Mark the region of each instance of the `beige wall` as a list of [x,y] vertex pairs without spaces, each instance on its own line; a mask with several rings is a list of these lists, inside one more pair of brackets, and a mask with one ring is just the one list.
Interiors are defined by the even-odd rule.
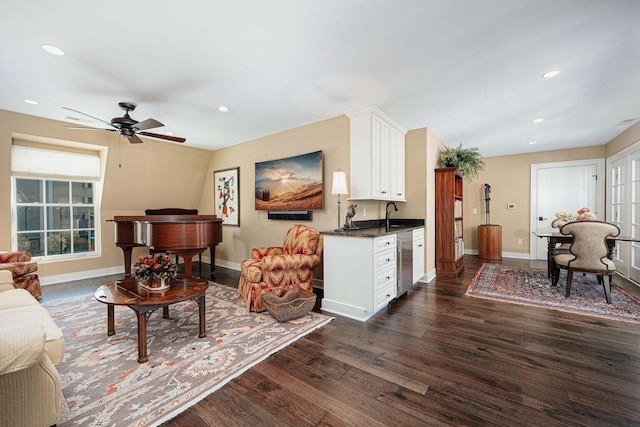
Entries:
[[[64,129],[66,123],[0,110],[0,250],[11,250],[11,146],[14,133],[36,138],[54,138],[59,140],[81,142],[108,147],[108,156],[105,176],[100,223],[96,225],[102,237],[101,257],[77,260],[39,263],[39,269],[43,282],[47,283],[47,276],[59,275],[119,267],[123,265],[122,251],[114,245],[113,223],[107,221],[117,215],[143,215],[146,208],[176,207],[189,208],[198,207],[211,155],[210,151],[145,138],[143,144],[131,144],[125,139],[120,143],[118,134],[99,130],[83,131]],[[141,249],[134,250],[134,256],[138,256],[147,250]],[[212,208],[202,214],[213,214]]]
[[[324,188],[323,210],[313,211],[313,220],[301,222],[322,231],[338,228],[337,205],[337,196],[331,194],[332,178],[333,171],[341,170],[346,172],[349,178],[350,162],[350,133],[349,120],[345,115],[267,136],[222,149],[214,151],[210,162],[201,197],[200,209],[212,210],[214,205],[213,180],[213,172],[222,169],[240,167],[240,227],[223,226],[223,241],[216,250],[216,257],[221,265],[237,268],[241,260],[250,256],[251,247],[270,246],[281,244],[287,229],[298,221],[286,220],[268,220],[266,211],[257,211],[254,207],[255,173],[255,163],[270,160],[303,154],[319,150],[323,150]],[[358,200],[351,202],[342,195],[342,203],[340,224],[343,225],[347,206],[352,203],[359,205],[354,220],[376,219],[384,217],[384,202]]]
[[630,146],[639,141],[640,141],[640,121],[629,128],[624,132],[617,136],[606,145],[606,156],[609,157]]
[[[517,155],[489,157],[484,158],[486,166],[485,171],[481,172],[478,178],[469,183],[465,182],[464,189],[464,223],[465,249],[478,249],[477,227],[485,222],[484,184],[488,182],[491,186],[491,223],[502,225],[502,234],[503,252],[528,254],[531,235],[530,224],[530,202],[531,164],[602,158],[606,157],[605,145],[566,150],[560,150]],[[508,202],[516,204],[516,209],[512,210],[507,209]],[[519,238],[523,239],[523,245],[516,244]],[[477,209],[477,214],[472,214],[473,208]]]
[[443,146],[442,142],[430,129],[421,128],[407,132],[405,139],[406,145],[406,197],[408,202],[400,206],[400,211],[398,217],[411,218],[425,218],[425,273],[429,274],[435,271],[435,230],[434,226],[435,216],[435,175],[433,171],[437,166],[440,151]]

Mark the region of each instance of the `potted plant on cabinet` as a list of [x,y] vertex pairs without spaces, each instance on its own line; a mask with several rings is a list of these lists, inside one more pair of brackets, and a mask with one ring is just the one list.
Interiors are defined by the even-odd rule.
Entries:
[[440,167],[456,167],[459,174],[468,182],[477,177],[480,171],[484,170],[485,165],[482,157],[477,148],[472,148],[468,149],[464,149],[461,142],[457,147],[450,147],[446,146],[441,150],[439,162]]

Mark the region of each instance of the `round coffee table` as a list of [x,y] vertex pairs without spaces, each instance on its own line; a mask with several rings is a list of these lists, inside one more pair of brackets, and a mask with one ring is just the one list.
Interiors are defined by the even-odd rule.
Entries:
[[179,302],[192,299],[197,302],[199,309],[199,338],[206,337],[205,312],[205,293],[209,285],[208,281],[198,278],[179,278],[170,279],[170,288],[163,291],[149,291],[139,286],[136,280],[128,278],[102,286],[95,291],[94,295],[97,301],[107,304],[107,336],[115,335],[114,316],[114,305],[128,306],[136,313],[138,322],[138,363],[148,362],[147,351],[147,320],[151,313],[160,308],[163,308],[163,318],[169,318],[169,305]]

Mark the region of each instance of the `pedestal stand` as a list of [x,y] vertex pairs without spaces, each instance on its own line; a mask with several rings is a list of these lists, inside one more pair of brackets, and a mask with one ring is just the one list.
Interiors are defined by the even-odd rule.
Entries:
[[502,227],[499,225],[480,225],[478,228],[478,237],[479,243],[478,256],[480,259],[493,260],[502,260]]

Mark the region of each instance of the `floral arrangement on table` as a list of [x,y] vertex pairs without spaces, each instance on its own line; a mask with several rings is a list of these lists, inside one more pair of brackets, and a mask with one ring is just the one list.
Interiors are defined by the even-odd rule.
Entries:
[[146,288],[158,288],[165,289],[169,287],[167,283],[164,287],[162,284],[166,283],[166,279],[176,277],[178,273],[177,265],[171,261],[171,256],[164,254],[156,254],[154,255],[147,255],[139,257],[137,261],[131,269],[131,277],[136,278],[141,285]]
[[595,220],[596,218],[595,213],[591,212],[589,208],[583,207],[576,212],[578,213],[569,213],[564,211],[560,211],[556,212],[555,217],[560,220],[568,222],[575,221],[580,221]]

